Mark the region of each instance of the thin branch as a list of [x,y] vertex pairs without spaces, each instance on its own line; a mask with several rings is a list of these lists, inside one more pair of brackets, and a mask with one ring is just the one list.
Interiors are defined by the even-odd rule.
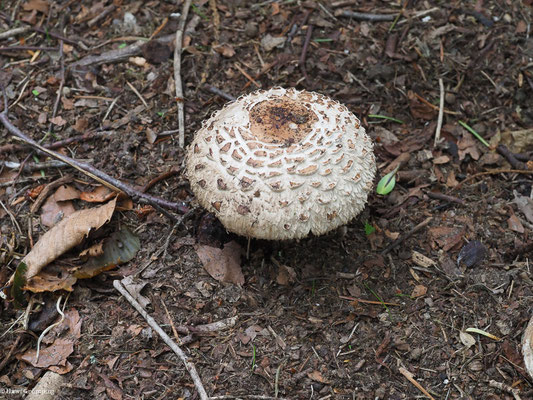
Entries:
[[343,10],[335,12],[335,16],[342,17],[353,18],[357,20],[361,20],[375,22],[392,21],[396,18],[397,14],[376,14],[356,12],[347,10]]
[[188,358],[178,345],[167,335],[157,323],[129,293],[119,280],[114,280],[113,285],[142,316],[154,331],[156,331],[163,340],[174,352],[181,360],[192,378],[201,400],[205,400],[209,399],[194,365],[188,361]]
[[141,202],[150,204],[157,208],[162,207],[184,213],[189,209],[182,203],[171,202],[161,198],[142,193],[132,187],[117,179],[110,176],[104,172],[97,169],[91,165],[74,159],[46,148],[27,136],[19,129],[10,122],[6,110],[0,114],[0,121],[7,130],[24,142],[56,159],[64,162],[81,172],[115,191],[123,192],[134,199],[138,199]]
[[420,230],[426,226],[432,221],[433,217],[428,217],[422,222],[417,225],[411,230],[405,234],[401,236],[395,241],[393,242],[382,251],[381,254],[384,255],[388,253],[393,249],[402,243],[407,239]]
[[176,100],[178,107],[178,127],[179,131],[178,142],[180,147],[183,148],[185,143],[184,118],[184,105],[183,90],[181,78],[181,59],[183,40],[183,35],[188,14],[191,3],[191,0],[185,0],[175,37],[174,64],[174,75],[176,94]]

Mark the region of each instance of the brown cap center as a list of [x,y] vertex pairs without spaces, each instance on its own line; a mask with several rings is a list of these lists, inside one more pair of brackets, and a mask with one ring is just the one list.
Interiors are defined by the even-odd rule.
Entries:
[[250,112],[251,131],[258,140],[267,143],[282,144],[287,146],[299,142],[306,137],[311,130],[313,125],[318,119],[315,113],[304,106],[300,103],[283,96],[282,98],[263,101],[255,105]]

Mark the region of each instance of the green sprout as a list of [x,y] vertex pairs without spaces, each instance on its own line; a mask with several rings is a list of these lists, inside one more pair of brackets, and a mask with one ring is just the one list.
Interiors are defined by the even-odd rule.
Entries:
[[365,234],[368,236],[375,232],[376,231],[375,227],[367,222],[365,222],[364,226]]
[[489,143],[478,133],[471,127],[463,121],[459,120],[458,123],[467,130],[473,135],[483,144],[487,147],[490,147]]
[[120,49],[122,49],[126,47],[128,45],[126,43],[122,43],[117,47]]
[[400,124],[404,124],[404,121],[391,117],[383,115],[375,114],[369,114],[368,117],[373,118],[389,120]]
[[32,90],[32,94],[36,97],[40,94],[38,90],[34,89]]
[[398,170],[400,165],[398,165],[395,169],[381,178],[376,188],[376,192],[381,195],[386,195],[390,193],[394,188],[395,186],[396,180],[395,176]]
[[330,38],[317,38],[312,40],[317,43],[326,42],[331,42],[334,40]]

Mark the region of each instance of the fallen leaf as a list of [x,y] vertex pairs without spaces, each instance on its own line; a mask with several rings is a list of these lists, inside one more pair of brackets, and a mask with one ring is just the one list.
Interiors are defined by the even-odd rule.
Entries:
[[50,119],[49,121],[53,124],[60,127],[65,125],[68,122],[60,116],[56,116],[56,117]]
[[22,6],[25,11],[34,11],[32,10],[38,11],[44,14],[48,14],[49,5],[47,1],[45,0],[30,0],[26,2]]
[[101,203],[107,201],[115,195],[115,192],[103,185],[98,185],[93,191],[89,192],[84,192],[86,191],[80,193],[80,199],[89,202]]
[[71,215],[76,212],[76,211],[71,201],[57,201],[54,196],[49,196],[41,208],[40,220],[43,225],[48,227],[52,227],[58,223],[63,219]]
[[476,139],[469,133],[465,133],[461,139],[457,142],[459,159],[463,161],[466,155],[470,155],[474,161],[480,159],[480,152],[477,146]]
[[515,197],[512,203],[516,204],[519,210],[523,213],[527,220],[531,223],[533,223],[533,199],[530,198],[525,196],[520,195],[515,189],[513,193]]
[[525,230],[519,219],[518,219],[515,214],[511,215],[507,221],[509,229],[519,233],[523,233],[526,231]]
[[416,285],[413,290],[411,294],[411,297],[415,298],[423,296],[427,293],[427,287],[426,287],[423,285]]
[[144,309],[151,301],[146,297],[140,294],[143,288],[146,286],[147,282],[136,278],[130,275],[121,280],[121,282],[131,295],[133,297],[140,303]]
[[234,56],[235,55],[235,51],[233,47],[229,44],[223,44],[214,48],[214,50],[226,58],[230,58]]
[[465,347],[469,348],[476,344],[476,341],[474,337],[468,333],[461,331],[459,333],[460,339],[462,343]]
[[64,184],[64,185],[59,186],[55,193],[54,194],[54,199],[57,201],[66,201],[70,200],[79,199],[80,195],[80,192],[72,186]]
[[286,286],[290,283],[295,282],[296,278],[296,273],[294,269],[285,265],[281,264],[279,265],[278,274],[276,280],[278,284]]
[[73,127],[74,129],[75,130],[79,132],[84,132],[87,128],[89,124],[89,121],[85,118],[78,118],[75,123]]
[[244,284],[244,277],[241,270],[240,257],[241,259],[242,249],[241,247],[237,242],[233,241],[224,245],[223,249],[216,248],[204,245],[200,245],[194,246],[197,254],[207,272],[215,279],[219,281],[240,285]]
[[419,266],[426,268],[427,268],[436,264],[436,262],[422,254],[416,251],[412,251],[412,261]]
[[[98,229],[110,220],[115,208],[116,198],[108,203],[99,207],[77,211],[64,219],[44,234],[22,261],[28,267],[24,277],[28,280],[39,273],[42,268],[73,247],[81,243],[88,233],[92,230]],[[9,282],[12,283],[13,276]]]
[[464,246],[459,252],[457,260],[457,264],[463,263],[465,266],[470,267],[475,265],[484,260],[487,254],[487,250],[485,246],[481,242],[476,240],[472,240]]
[[269,34],[266,34],[261,40],[261,46],[264,50],[268,52],[273,50],[273,49],[277,47],[281,47],[285,42],[287,38],[283,36],[275,37]]
[[323,376],[320,371],[316,370],[315,371],[309,372],[307,375],[309,378],[317,382],[327,384],[328,382]]

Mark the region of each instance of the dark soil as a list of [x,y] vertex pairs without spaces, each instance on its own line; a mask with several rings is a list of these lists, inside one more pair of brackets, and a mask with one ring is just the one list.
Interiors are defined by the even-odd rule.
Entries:
[[[178,129],[171,42],[152,42],[133,58],[74,66],[77,61],[132,44],[138,37],[149,38],[171,13],[181,12],[183,4],[169,1],[12,1],[0,5],[0,32],[30,24],[42,27],[48,34],[32,30],[0,40],[1,83],[7,88],[10,120],[27,135],[46,144],[77,136],[58,150],[139,188],[171,169],[176,170],[149,189],[150,194],[184,203],[190,211],[180,225],[139,203],[115,216],[116,223],[129,224],[141,238],[141,249],[133,261],[75,285],[66,307],[82,317],[81,333],[68,360],[67,386],[54,398],[127,399],[199,398],[192,380],[179,359],[113,286],[112,281],[145,268],[139,278],[147,284],[141,293],[151,301],[145,308],[171,337],[177,326],[183,349],[197,369],[209,396],[303,399],[410,399],[426,398],[399,370],[404,367],[436,399],[513,399],[513,393],[493,387],[492,380],[520,390],[521,399],[533,399],[533,382],[526,372],[520,350],[521,336],[532,312],[533,286],[531,266],[533,221],[512,200],[532,196],[532,174],[512,172],[533,167],[533,49],[531,1],[298,1],[260,2],[200,0],[190,9],[182,59],[186,144],[209,115],[228,101],[215,91],[235,97],[257,89],[279,86],[318,91],[343,103],[358,116],[374,141],[380,177],[402,161],[395,190],[387,196],[371,195],[366,210],[343,230],[295,242],[272,243],[252,240],[249,259],[242,257],[243,286],[218,282],[205,272],[195,250],[197,242],[219,247],[234,239],[246,250],[247,240],[228,234],[198,207],[183,174],[184,151],[177,145],[177,135],[164,132]],[[72,186],[89,192],[96,182],[67,167],[18,172],[3,162],[46,161],[2,129],[0,139],[0,283],[7,281],[21,258],[47,229],[30,212],[32,201],[26,192],[71,172],[75,177]],[[20,398],[23,389],[32,389],[46,371],[21,360],[21,354],[36,347],[41,328],[31,332],[16,321],[22,312],[3,300],[0,321],[0,388],[15,390],[5,398]],[[187,334],[192,327],[237,317],[235,325],[212,332]],[[359,20],[339,15],[343,10],[401,17],[395,21]],[[445,90],[444,117],[440,141],[434,145],[440,97],[439,78]],[[55,304],[59,291],[31,294],[36,301]],[[179,21],[171,17],[156,37],[174,34]],[[500,340],[470,332],[476,343],[468,346],[467,328],[476,328],[497,336]],[[462,120],[489,142],[489,149],[458,123]],[[61,60],[65,66],[65,82],[56,112],[54,106],[61,81]],[[504,149],[519,155],[522,164],[510,164]],[[125,12],[135,15],[136,26],[124,24]],[[268,48],[270,40],[287,38],[282,47]],[[75,209],[93,207],[85,201],[75,200]],[[30,321],[40,317],[37,303],[31,311]],[[78,134],[100,131],[105,133],[79,139]],[[411,230],[431,216],[429,223],[410,235]],[[133,92],[128,83],[135,87],[148,106]],[[39,46],[40,50],[6,46]]]

